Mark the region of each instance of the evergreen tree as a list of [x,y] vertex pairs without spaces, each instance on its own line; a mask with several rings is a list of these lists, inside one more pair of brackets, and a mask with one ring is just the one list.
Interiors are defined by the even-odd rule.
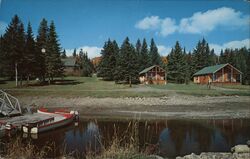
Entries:
[[190,80],[191,76],[191,58],[190,54],[187,54],[185,48],[183,50],[183,61],[184,67],[183,65],[184,80],[185,84],[188,84]]
[[150,66],[149,56],[147,43],[145,38],[144,37],[140,53],[139,60],[139,71],[141,71]]
[[151,67],[153,65],[161,65],[162,63],[161,58],[158,52],[158,49],[155,43],[153,38],[152,37],[151,42],[149,54],[150,58],[150,63]]
[[81,76],[86,77],[91,77],[91,76],[93,72],[93,68],[94,68],[92,63],[91,61],[88,57],[88,56],[87,52],[83,54],[81,58],[81,69],[82,67],[81,72]]
[[49,33],[47,47],[46,55],[45,60],[46,64],[47,72],[46,72],[49,79],[49,83],[50,85],[50,80],[53,80],[53,77],[57,76],[61,76],[63,73],[63,62],[61,61],[60,50],[60,45],[58,41],[58,37],[56,32],[54,22],[52,21],[49,28]]
[[[4,37],[0,36],[0,61],[4,61],[3,50],[3,38]],[[0,62],[0,77],[3,77],[4,75],[3,66],[4,68],[3,62]]]
[[[8,27],[7,28],[2,40],[2,58],[4,59],[2,62],[2,69],[6,74],[7,75],[13,77],[16,73],[16,77],[19,76],[21,80],[21,77],[22,79],[24,61],[23,52],[24,54],[25,41],[25,37],[24,28],[23,24],[17,15],[15,15],[12,19]],[[17,77],[16,79],[16,87],[17,85]]]
[[72,56],[75,57],[77,56],[76,51],[76,49],[74,49]]
[[127,36],[121,47],[119,56],[116,67],[117,68],[115,72],[115,81],[118,82],[123,81],[130,84],[131,87],[131,83],[137,83],[139,74],[137,62],[136,57],[135,49],[131,43],[130,45],[129,39]]
[[36,70],[36,75],[41,78],[43,82],[45,81],[46,71],[47,70],[45,61],[47,52],[48,33],[49,31],[46,19],[42,19],[39,26],[37,38],[36,37],[37,41],[36,46],[37,62],[36,60],[38,67],[39,65],[37,72]]
[[185,81],[186,65],[185,61],[185,57],[182,51],[181,45],[180,47],[178,40],[175,45],[175,48],[171,50],[171,51],[168,57],[168,78],[171,80],[176,82],[177,83],[184,83]]
[[135,50],[138,57],[140,56],[141,52],[142,45],[141,44],[140,39],[138,39],[135,46]]
[[36,47],[34,39],[33,34],[32,28],[30,22],[28,24],[26,38],[25,48],[24,65],[24,72],[27,78],[27,84],[29,81],[30,76],[35,75],[39,68],[38,68],[39,66],[37,64],[37,60],[39,60],[37,56],[36,55]]
[[61,54],[61,58],[63,59],[67,58],[66,52],[65,48]]
[[194,50],[194,58],[195,62],[194,60],[195,65],[194,68],[195,68],[195,72],[199,71],[200,70],[205,67],[212,65],[213,64],[211,64],[209,59],[211,59],[210,56],[210,51],[209,46],[205,39],[203,37],[202,41],[198,41],[198,43],[195,49]]
[[101,52],[102,58],[101,56],[101,61],[98,67],[98,76],[103,77],[104,80],[114,80],[114,75],[117,59],[117,57],[119,50],[118,44],[114,40],[113,43],[110,39],[106,42],[105,43],[103,49]]

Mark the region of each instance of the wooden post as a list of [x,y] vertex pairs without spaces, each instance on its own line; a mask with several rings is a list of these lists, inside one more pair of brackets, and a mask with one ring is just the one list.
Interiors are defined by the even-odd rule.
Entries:
[[230,82],[233,82],[233,68],[231,66],[231,73]]
[[15,71],[16,77],[15,75],[16,84],[16,88],[18,85],[18,73],[17,66],[17,62],[15,62]]
[[157,84],[158,84],[157,75],[157,65],[155,68],[155,79]]
[[242,83],[242,74],[240,74],[240,83]]
[[224,82],[224,66],[222,69],[222,82]]
[[216,81],[215,80],[215,76],[213,72],[212,78],[212,82]]
[[165,86],[167,83],[167,74],[165,70]]

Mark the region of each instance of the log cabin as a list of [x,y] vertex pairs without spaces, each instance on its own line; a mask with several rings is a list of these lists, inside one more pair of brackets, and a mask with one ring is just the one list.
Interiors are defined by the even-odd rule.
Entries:
[[211,83],[212,84],[241,84],[242,78],[242,72],[240,71],[236,68],[231,65],[232,64],[226,63],[228,64],[223,64],[206,67],[197,72],[193,75],[194,79],[194,83],[201,84],[208,84],[210,81]]
[[165,84],[167,83],[166,76],[166,71],[164,69],[157,65],[155,65],[150,67],[149,67],[145,69],[139,73],[139,77],[140,83],[145,84]]
[[80,68],[76,61],[76,58],[72,57],[68,57],[64,59],[62,59],[62,61],[64,64],[64,73],[65,75],[76,76],[80,76]]

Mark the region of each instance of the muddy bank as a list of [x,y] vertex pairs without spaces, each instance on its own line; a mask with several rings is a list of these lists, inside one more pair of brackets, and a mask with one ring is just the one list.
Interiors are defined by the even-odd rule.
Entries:
[[76,98],[47,97],[42,96],[36,97],[20,97],[19,100],[23,106],[31,105],[42,106],[53,108],[60,107],[66,107],[72,109],[78,110],[81,114],[82,117],[89,118],[93,117],[98,118],[98,117],[103,118],[138,118],[142,119],[155,118],[172,118],[176,119],[181,118],[244,118],[250,118],[250,97],[244,96],[239,96],[201,97],[181,95],[175,95],[170,97],[142,98],[94,98],[90,97]]

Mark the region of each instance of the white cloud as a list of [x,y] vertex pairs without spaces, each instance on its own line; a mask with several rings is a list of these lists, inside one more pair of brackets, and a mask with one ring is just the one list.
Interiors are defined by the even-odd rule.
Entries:
[[166,18],[163,20],[162,21],[160,34],[163,36],[166,36],[175,32],[176,32],[176,31],[178,28],[178,26],[176,26],[175,22],[176,21],[170,18]]
[[161,55],[165,56],[169,54],[171,51],[171,47],[167,47],[163,45],[158,45],[157,47],[160,54]]
[[[99,56],[101,56],[101,55],[100,53],[102,48],[101,48],[94,46],[82,46],[76,49],[77,53],[78,54],[82,48],[83,52],[87,52],[88,53],[88,57],[91,58]],[[72,54],[74,50],[75,49],[66,49],[66,52],[67,56],[72,56]]]
[[194,13],[191,17],[182,18],[178,24],[175,23],[175,19],[174,19],[167,17],[163,19],[162,19],[157,16],[146,17],[138,22],[136,23],[135,27],[139,29],[146,30],[156,30],[156,32],[160,32],[160,35],[165,36],[172,34],[176,32],[183,33],[200,34],[209,32],[220,26],[229,28],[248,27],[250,23],[250,16],[248,15],[244,15],[242,12],[234,10],[234,9],[226,7],[222,7],[222,8],[215,9],[213,10],[209,10],[205,12],[198,12]]
[[153,16],[149,17],[146,17],[138,22],[136,23],[135,27],[139,29],[145,30],[149,29],[153,30],[158,28],[161,23],[161,21],[159,17],[157,16]]
[[243,26],[247,26],[249,23],[249,16],[244,15],[240,12],[233,9],[231,8],[223,7],[213,10],[209,10],[203,13],[201,12],[194,13],[192,17],[186,18],[181,19],[179,27],[179,32],[188,33],[204,33],[209,32],[215,29],[216,27],[221,26],[234,27]]
[[3,21],[0,21],[0,35],[3,35],[4,34],[7,27],[7,23]]
[[223,49],[229,48],[232,49],[239,48],[243,47],[250,48],[250,39],[243,39],[245,40],[237,41],[238,40],[228,42],[221,45],[217,44],[209,44],[210,48],[213,48],[214,49],[216,54],[219,54],[222,48]]
[[138,22],[136,23],[135,27],[139,29],[146,30],[159,30],[160,35],[165,36],[166,36],[173,33],[177,30],[178,27],[175,24],[175,20],[174,20],[170,18],[161,19],[157,16],[153,16],[149,17],[146,17]]

